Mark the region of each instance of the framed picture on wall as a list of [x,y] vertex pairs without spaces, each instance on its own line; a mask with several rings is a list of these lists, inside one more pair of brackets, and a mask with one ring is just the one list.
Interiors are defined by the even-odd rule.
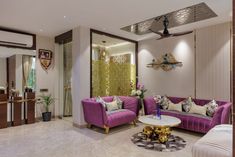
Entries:
[[40,63],[43,69],[47,71],[51,65],[52,63],[53,56],[53,52],[51,50],[39,49],[38,57],[40,61]]

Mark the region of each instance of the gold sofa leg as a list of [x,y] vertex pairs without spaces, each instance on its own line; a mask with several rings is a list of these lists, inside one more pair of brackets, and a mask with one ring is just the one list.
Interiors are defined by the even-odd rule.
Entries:
[[91,129],[92,125],[91,124],[87,124],[87,128]]
[[109,132],[109,127],[108,126],[104,126],[105,132],[107,135]]
[[135,127],[136,125],[136,120],[135,120],[132,122]]

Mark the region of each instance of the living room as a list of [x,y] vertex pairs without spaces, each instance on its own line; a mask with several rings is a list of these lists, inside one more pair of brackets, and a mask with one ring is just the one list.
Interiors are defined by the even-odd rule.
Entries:
[[[7,111],[3,114],[8,116],[6,123],[8,127],[0,129],[0,152],[4,157],[13,156],[71,156],[145,156],[190,156],[194,157],[203,156],[232,156],[232,126],[233,74],[233,23],[232,0],[220,1],[189,1],[183,0],[172,5],[171,1],[159,2],[154,1],[137,3],[131,0],[126,2],[92,2],[82,1],[60,2],[50,1],[46,5],[38,1],[32,2],[25,0],[23,2],[3,1],[1,7],[1,31],[32,35],[32,54],[35,58],[35,87],[31,90],[36,95],[33,99],[34,107],[31,111],[35,120],[33,124],[27,124],[28,108],[23,109],[32,100],[23,96],[32,85],[25,85],[15,86],[6,75],[0,85],[9,96],[5,102]],[[21,109],[20,126],[14,125],[14,116],[9,116],[17,110],[9,106],[20,102],[11,98],[16,89],[17,96],[22,98]],[[1,43],[0,56],[9,52],[15,51],[7,57],[21,53],[17,51],[29,51],[22,47],[18,48],[5,43]],[[46,95],[51,96],[52,102],[48,109],[39,98]],[[51,122],[43,123],[45,117],[45,111],[50,113]],[[10,71],[8,64],[4,62],[5,70]],[[111,103],[121,101],[121,107]],[[205,147],[213,154],[205,154]],[[193,104],[187,112],[188,106],[186,102]],[[16,81],[22,82],[20,77],[16,77]],[[26,7],[34,9],[25,12]],[[211,106],[212,110],[202,106]],[[117,112],[120,108],[121,112],[118,116]],[[9,87],[17,88],[11,91]],[[167,104],[165,109],[164,103],[165,99]],[[214,137],[224,137],[218,140]],[[10,14],[16,16],[10,18]],[[70,7],[65,9],[66,4]],[[134,7],[130,11],[129,7]],[[224,142],[223,146],[219,142]]]

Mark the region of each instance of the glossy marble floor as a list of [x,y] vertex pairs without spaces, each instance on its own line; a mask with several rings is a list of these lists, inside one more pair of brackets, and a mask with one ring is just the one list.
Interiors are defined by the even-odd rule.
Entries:
[[50,122],[40,122],[30,125],[25,125],[17,127],[13,127],[5,129],[0,129],[0,157],[145,157],[191,157],[191,147],[202,135],[189,132],[185,132],[181,130],[177,130],[173,131],[174,134],[183,137],[187,142],[187,147],[183,150],[171,153],[172,152],[160,152],[149,150],[144,149],[138,147],[131,142],[130,137],[135,133],[141,131],[144,126],[140,124],[136,127],[129,125],[124,126],[112,129],[109,135],[102,134],[102,130],[97,129],[93,130],[86,129],[80,129],[73,127],[71,121],[67,119],[63,120],[58,119]]

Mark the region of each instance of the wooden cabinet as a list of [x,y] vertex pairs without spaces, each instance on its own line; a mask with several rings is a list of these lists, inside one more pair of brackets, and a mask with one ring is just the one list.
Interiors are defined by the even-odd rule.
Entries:
[[22,97],[14,97],[13,100],[13,126],[17,126],[22,124]]
[[0,94],[0,128],[6,128],[7,126],[7,103],[8,105],[7,100],[7,94]]
[[25,100],[26,100],[25,104],[26,118],[25,122],[26,124],[30,124],[35,123],[35,93],[30,92],[26,92],[28,93],[25,93]]

